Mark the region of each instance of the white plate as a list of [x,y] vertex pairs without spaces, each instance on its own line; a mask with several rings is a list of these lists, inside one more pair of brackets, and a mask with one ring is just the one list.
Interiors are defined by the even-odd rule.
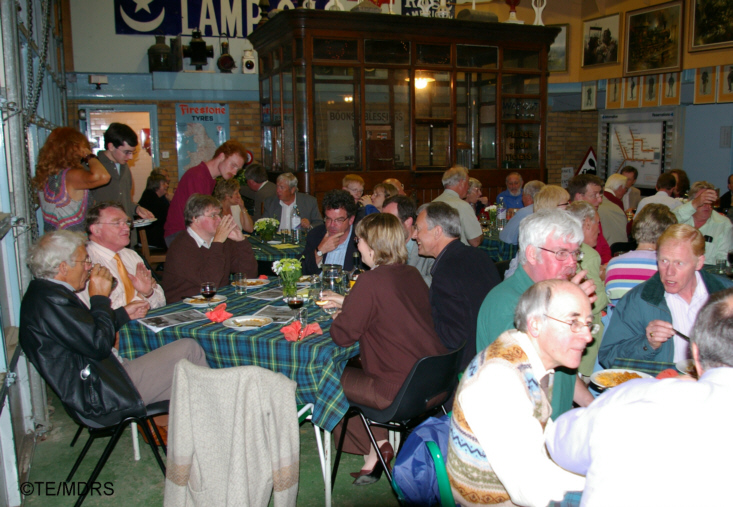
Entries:
[[267,279],[247,279],[247,288],[250,289],[255,289],[269,284],[271,280]]
[[591,375],[591,382],[597,387],[602,390],[608,389],[622,384],[618,384],[614,386],[606,386],[602,384],[597,381],[598,376],[604,373],[634,373],[638,375],[642,378],[651,378],[652,376],[646,373],[634,370],[626,369],[608,369],[595,372]]
[[134,227],[143,227],[148,225],[152,223],[157,220],[157,218],[154,218],[150,219],[139,219],[134,221],[133,223]]
[[269,317],[257,316],[242,316],[238,317],[233,317],[224,321],[222,324],[226,327],[237,330],[244,331],[261,328],[272,323],[273,319]]
[[183,302],[192,306],[201,308],[205,308],[209,306],[215,306],[224,302],[227,301],[227,297],[222,295],[216,295],[208,302],[201,296],[189,298],[184,298]]
[[282,244],[282,241],[278,240],[271,240],[267,242],[267,243],[271,245],[277,245]]
[[684,374],[689,374],[695,376],[697,375],[697,373],[693,359],[685,359],[687,360],[682,360],[675,363],[676,369]]

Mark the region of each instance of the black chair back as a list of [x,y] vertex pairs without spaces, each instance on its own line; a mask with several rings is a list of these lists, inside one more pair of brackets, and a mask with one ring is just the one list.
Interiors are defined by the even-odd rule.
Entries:
[[415,364],[394,400],[388,408],[381,410],[353,403],[352,406],[358,407],[368,419],[376,422],[383,423],[394,421],[405,423],[433,409],[439,408],[450,398],[458,382],[458,372],[464,346],[443,355],[424,357]]
[[500,280],[504,280],[504,276],[507,269],[509,268],[511,262],[510,260],[508,261],[501,261],[495,262],[495,266],[498,272]]
[[610,246],[612,257],[616,257],[616,256],[636,249],[637,245],[636,241],[633,240],[628,242],[618,242],[614,243]]

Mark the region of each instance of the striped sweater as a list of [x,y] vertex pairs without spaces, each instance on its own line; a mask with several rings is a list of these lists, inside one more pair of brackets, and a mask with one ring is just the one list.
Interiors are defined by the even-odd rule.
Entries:
[[628,291],[652,277],[658,271],[655,251],[639,250],[635,250],[614,258],[609,262],[606,273],[606,292],[610,300],[617,300],[623,297]]

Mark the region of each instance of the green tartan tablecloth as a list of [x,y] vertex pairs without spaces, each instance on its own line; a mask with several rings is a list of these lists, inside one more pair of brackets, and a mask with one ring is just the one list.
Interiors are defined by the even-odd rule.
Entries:
[[[296,258],[301,256],[305,247],[305,234],[299,244],[292,244],[282,243],[279,245],[272,245],[261,241],[260,238],[254,235],[250,235],[247,239],[253,248],[256,260],[259,261],[271,262],[285,258]],[[274,241],[282,241],[284,237],[275,234]],[[280,246],[284,248],[276,248]]]
[[628,358],[616,358],[613,363],[612,369],[627,369],[639,371],[655,376],[664,370],[669,368],[676,369],[675,363],[659,362]]
[[488,252],[489,255],[494,262],[507,261],[513,259],[517,252],[518,246],[501,241],[499,238],[498,232],[494,233],[485,232],[483,242],[479,247]]
[[[342,418],[349,406],[340,383],[340,378],[347,360],[360,352],[358,344],[344,349],[332,342],[329,332],[331,320],[319,323],[325,334],[318,336],[311,336],[300,342],[289,342],[284,339],[279,325],[271,325],[257,331],[238,331],[227,328],[220,324],[204,320],[167,328],[156,334],[138,322],[131,321],[120,329],[120,353],[124,358],[133,359],[173,341],[186,337],[196,339],[205,351],[209,365],[214,368],[221,368],[245,365],[255,365],[279,372],[297,382],[296,398],[298,404],[314,403],[313,423],[330,432]],[[217,293],[227,297],[227,311],[235,316],[250,315],[269,304],[284,305],[282,301],[271,302],[235,295],[232,287],[228,287]],[[165,314],[192,308],[184,303],[178,302],[150,312],[148,316]],[[310,308],[310,316],[321,311],[316,308]],[[271,284],[248,294],[265,290]]]

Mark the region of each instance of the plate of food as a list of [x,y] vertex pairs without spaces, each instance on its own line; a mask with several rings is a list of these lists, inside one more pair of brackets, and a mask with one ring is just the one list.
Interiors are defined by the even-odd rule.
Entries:
[[133,224],[135,228],[140,227],[144,227],[156,221],[157,219],[158,218],[154,218],[150,219],[142,219],[134,220]]
[[229,318],[223,322],[224,326],[232,329],[244,331],[256,329],[266,326],[272,323],[273,319],[269,317],[260,316],[256,316],[242,316]]
[[249,288],[255,288],[264,286],[270,283],[270,279],[261,279],[257,278],[259,279],[247,279],[246,281],[248,289]]
[[687,360],[682,360],[675,363],[675,366],[678,371],[685,374],[696,376],[697,372],[693,359],[685,359]]
[[601,390],[615,387],[625,382],[640,378],[651,378],[651,375],[638,371],[626,369],[607,369],[596,372],[591,375],[591,381],[595,386]]
[[278,240],[271,240],[266,242],[269,244],[272,245],[277,245],[282,244],[282,241]]
[[297,284],[298,287],[309,287],[311,284],[311,280],[312,276],[308,275],[303,275],[298,279]]
[[217,305],[227,300],[227,297],[222,295],[216,295],[207,301],[206,299],[201,296],[196,296],[188,298],[184,298],[183,301],[185,303],[195,307],[207,307],[213,305]]

